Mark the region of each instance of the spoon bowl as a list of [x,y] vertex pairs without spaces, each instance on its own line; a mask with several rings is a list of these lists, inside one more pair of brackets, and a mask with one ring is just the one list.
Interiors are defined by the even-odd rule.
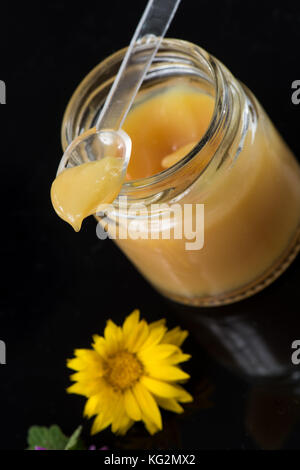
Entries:
[[107,129],[98,130],[95,128],[91,128],[76,138],[68,147],[63,155],[57,170],[57,176],[65,169],[80,165],[84,163],[100,160],[107,157],[114,157],[123,159],[122,175],[125,179],[128,164],[130,159],[132,143],[130,138],[124,130],[120,129],[119,130]]

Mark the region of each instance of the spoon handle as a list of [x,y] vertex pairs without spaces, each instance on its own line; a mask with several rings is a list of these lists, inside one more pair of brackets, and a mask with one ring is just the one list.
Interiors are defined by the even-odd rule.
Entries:
[[145,10],[136,29],[113,84],[107,97],[96,124],[96,129],[113,129],[117,130],[121,127],[147,72],[165,34],[172,20],[178,6],[181,0],[149,0]]

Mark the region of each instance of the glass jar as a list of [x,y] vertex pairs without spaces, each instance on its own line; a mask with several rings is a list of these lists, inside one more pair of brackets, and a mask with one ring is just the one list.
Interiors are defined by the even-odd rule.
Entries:
[[[197,249],[186,249],[186,239],[173,237],[164,240],[163,231],[167,228],[182,227],[183,219],[167,211],[156,237],[142,237],[139,230],[136,237],[114,240],[117,244],[145,277],[165,296],[181,303],[200,306],[219,305],[237,301],[253,294],[265,287],[279,276],[293,260],[300,248],[300,168],[293,155],[254,96],[245,86],[235,79],[225,66],[198,46],[181,40],[164,39],[135,102],[136,107],[141,100],[150,99],[158,92],[179,84],[194,87],[214,98],[215,104],[213,115],[207,131],[195,147],[181,160],[170,168],[152,176],[133,181],[126,181],[118,198],[113,202],[113,209],[105,222],[109,233],[117,222],[119,227],[128,222],[131,206],[141,203],[148,210],[135,215],[134,219],[144,223],[158,218],[152,204],[204,205],[204,245]],[[77,88],[67,107],[62,126],[62,143],[64,150],[72,140],[85,130],[94,126],[99,112],[117,72],[125,53],[124,49],[110,56],[93,69]],[[119,205],[120,197],[123,202],[126,195],[126,204]]]

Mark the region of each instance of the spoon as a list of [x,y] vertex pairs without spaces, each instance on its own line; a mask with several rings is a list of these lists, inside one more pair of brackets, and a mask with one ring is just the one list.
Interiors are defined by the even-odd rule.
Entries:
[[97,120],[96,127],[84,132],[71,143],[66,150],[60,162],[57,173],[58,176],[63,170],[89,162],[94,162],[108,156],[122,159],[120,182],[124,181],[131,153],[131,139],[121,128],[129,110],[149,68],[181,0],[149,0],[145,10],[139,22],[123,60],[117,75],[104,104]]

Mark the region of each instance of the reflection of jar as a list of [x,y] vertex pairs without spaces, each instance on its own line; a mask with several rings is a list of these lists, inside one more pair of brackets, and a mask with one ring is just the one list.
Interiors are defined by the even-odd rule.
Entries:
[[[115,240],[118,245],[148,280],[164,295],[180,302],[195,305],[215,305],[237,301],[258,291],[270,283],[289,265],[299,248],[300,196],[300,169],[293,156],[252,94],[234,78],[222,64],[199,47],[184,41],[165,39],[150,70],[137,99],[149,99],[159,90],[179,84],[186,84],[214,97],[215,107],[213,116],[206,133],[196,147],[178,163],[159,174],[124,184],[120,195],[127,196],[129,207],[134,203],[142,203],[149,208],[147,219],[151,220],[156,215],[150,212],[150,204],[170,203],[187,204],[204,203],[205,220],[204,245],[201,250],[186,250],[186,239],[133,239]],[[109,57],[92,70],[76,90],[66,110],[62,130],[63,149],[81,132],[94,125],[99,109],[105,98],[125,52],[122,50]],[[111,221],[117,216],[121,226],[129,214],[124,207],[120,208],[115,200]],[[180,225],[182,217],[174,218],[168,224]],[[163,231],[169,220],[164,218]],[[136,218],[140,218],[145,222],[145,213]]]

